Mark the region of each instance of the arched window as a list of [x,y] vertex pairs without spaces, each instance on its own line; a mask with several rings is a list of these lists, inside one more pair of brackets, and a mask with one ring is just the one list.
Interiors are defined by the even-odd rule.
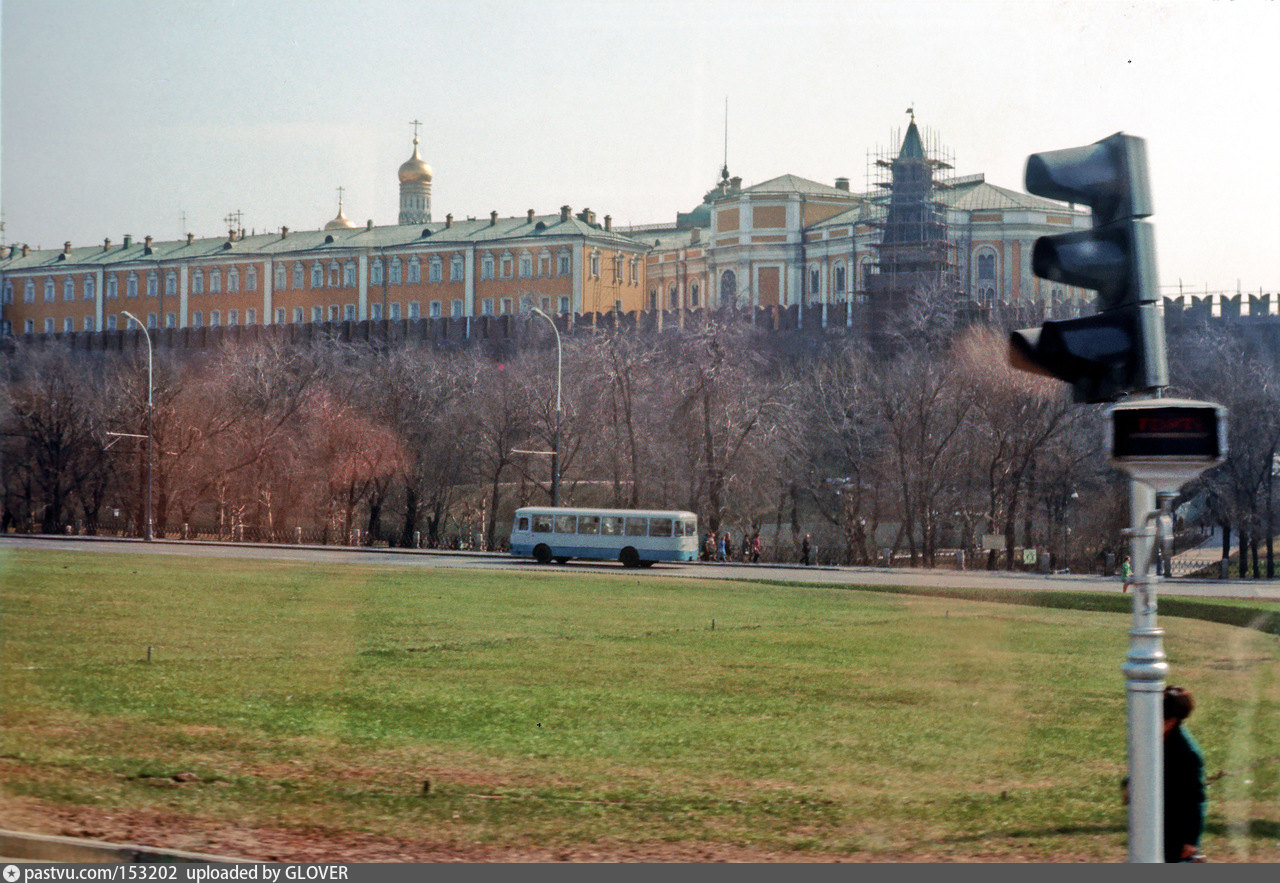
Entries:
[[311,288],[315,289],[324,288],[324,275],[322,266],[318,261],[313,263],[311,270]]
[[389,278],[390,284],[397,285],[401,284],[402,272],[402,264],[399,257],[394,257],[390,263],[390,269]]
[[417,284],[421,282],[421,266],[419,258],[415,255],[408,261],[408,269],[407,280],[409,284]]
[[165,292],[166,296],[173,296],[177,294],[177,273],[171,270],[166,273],[165,282]]
[[513,255],[509,252],[504,252],[500,257],[500,278],[511,278],[513,275]]
[[146,283],[148,297],[154,297],[158,296],[158,288],[159,282],[158,275],[155,270],[148,272]]
[[336,288],[341,284],[340,275],[340,266],[336,260],[331,260],[328,269],[328,286]]
[[695,282],[690,284],[689,304],[691,308],[699,308],[699,284]]
[[[135,298],[138,294],[138,281],[136,273],[131,271],[128,275],[127,280],[127,292],[126,296],[130,298]],[[51,299],[48,290],[47,293],[47,299]],[[211,290],[217,290],[211,288]]]
[[89,301],[95,299],[96,287],[95,278],[91,275],[84,276],[83,291],[83,299]]
[[520,253],[518,267],[519,276],[522,278],[530,278],[533,274],[533,265],[532,256],[528,251]]
[[487,253],[482,257],[481,268],[481,279],[492,279],[494,276],[494,259],[492,253]]
[[227,276],[227,292],[239,292],[239,272],[237,268],[233,267],[229,269]]
[[600,255],[599,251],[593,251],[590,257],[590,275],[594,278],[599,278],[600,274]]
[[[257,271],[256,266],[250,265],[246,271],[246,281],[245,290],[251,292],[257,290]],[[250,322],[246,324],[256,324]]]
[[374,285],[383,285],[383,273],[384,271],[382,259],[376,259],[370,263],[370,282]]
[[357,283],[357,266],[355,260],[347,260],[344,264],[343,270],[344,278],[343,283],[345,287],[355,287]]
[[562,249],[557,253],[557,276],[569,276],[571,273],[571,255],[568,250]]
[[464,261],[461,255],[454,255],[451,259],[450,264],[451,268],[450,277],[450,282],[459,282],[464,280]]
[[64,280],[64,293],[63,297],[64,301],[74,301],[75,297],[75,284],[74,277],[66,277]]
[[109,299],[116,299],[118,296],[118,278],[113,274],[107,276],[106,283],[106,297]]
[[676,285],[672,284],[669,289],[669,297],[668,302],[669,308],[674,309],[678,308],[678,289]]
[[208,289],[210,294],[219,293],[221,290],[221,277],[220,270],[216,269],[212,269],[209,273],[209,287]]
[[277,264],[274,269],[273,274],[273,283],[275,288],[282,291],[286,289],[287,285],[287,272],[284,264]]
[[844,294],[846,289],[846,268],[844,263],[836,264],[834,278],[834,289],[837,294]]
[[737,294],[736,274],[731,270],[726,270],[721,274],[720,281],[720,300],[722,304],[730,304],[734,302]]
[[292,287],[297,290],[301,290],[304,286],[305,282],[305,269],[299,261],[292,266]]
[[34,303],[34,294],[35,288],[33,279],[28,278],[25,283],[24,290],[24,302],[29,303]]
[[811,267],[809,273],[809,294],[817,296],[820,291],[820,270],[816,267]]
[[995,251],[988,249],[977,251],[975,258],[975,289],[979,303],[988,307],[992,306],[999,300],[997,257]]

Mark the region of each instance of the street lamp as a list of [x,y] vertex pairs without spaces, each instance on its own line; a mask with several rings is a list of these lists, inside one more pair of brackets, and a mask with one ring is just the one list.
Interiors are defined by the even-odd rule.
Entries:
[[121,313],[133,321],[144,333],[147,345],[148,363],[147,429],[146,434],[147,456],[147,483],[145,509],[145,540],[150,541],[154,540],[153,531],[152,506],[152,463],[153,405],[152,401],[153,379],[152,345],[148,330],[138,318],[128,311],[122,309]]
[[551,456],[552,482],[552,507],[559,507],[559,496],[560,478],[558,454],[559,450],[561,427],[561,386],[562,356],[561,339],[557,326],[550,316],[538,308],[530,306],[531,312],[538,314],[548,321],[555,335],[557,347],[556,419]]

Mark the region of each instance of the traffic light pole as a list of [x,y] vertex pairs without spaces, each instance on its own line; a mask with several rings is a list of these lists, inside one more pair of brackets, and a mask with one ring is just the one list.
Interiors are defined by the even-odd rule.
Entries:
[[1132,566],[1132,616],[1128,654],[1123,669],[1126,679],[1128,732],[1129,796],[1129,862],[1156,863],[1163,861],[1163,697],[1168,667],[1162,643],[1164,631],[1156,625],[1158,575],[1153,575],[1151,567],[1156,531],[1153,521],[1156,511],[1156,494],[1152,486],[1130,479],[1130,551]]

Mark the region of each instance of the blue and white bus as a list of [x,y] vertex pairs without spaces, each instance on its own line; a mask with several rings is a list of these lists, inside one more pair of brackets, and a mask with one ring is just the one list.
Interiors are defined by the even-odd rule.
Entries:
[[573,559],[617,560],[627,567],[650,566],[659,561],[696,561],[698,552],[697,518],[692,512],[669,510],[631,510],[541,507],[523,507],[516,511],[510,539],[511,554],[520,557],[531,557],[544,564],[554,560],[560,563]]

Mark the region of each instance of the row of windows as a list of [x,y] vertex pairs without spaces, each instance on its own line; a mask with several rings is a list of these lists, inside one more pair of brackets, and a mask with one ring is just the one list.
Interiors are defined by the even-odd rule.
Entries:
[[517,530],[538,533],[620,536],[678,537],[680,536],[697,536],[696,518],[687,518],[616,516],[575,515],[541,513],[530,516],[522,516],[518,519]]

